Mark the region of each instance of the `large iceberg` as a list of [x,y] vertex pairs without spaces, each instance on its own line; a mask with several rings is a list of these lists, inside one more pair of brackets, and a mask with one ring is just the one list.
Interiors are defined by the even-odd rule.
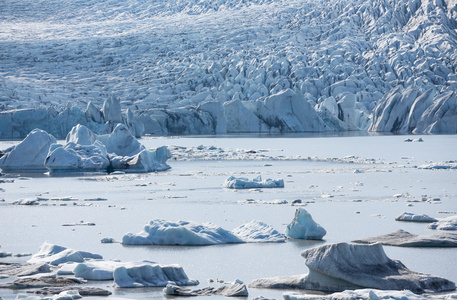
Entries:
[[305,250],[301,254],[305,259],[305,263],[309,270],[308,275],[302,275],[257,279],[250,283],[248,287],[257,288],[304,289],[332,292],[364,288],[373,288],[383,290],[409,290],[415,293],[434,292],[441,292],[455,290],[455,283],[443,278],[411,271],[399,261],[388,258],[385,253],[381,244],[361,245],[342,243],[323,245]]
[[56,245],[45,242],[41,246],[38,252],[31,257],[27,262],[31,264],[36,264],[47,263],[51,265],[57,265],[69,262],[83,262],[87,259],[102,259],[102,256],[100,255],[88,252],[75,250],[61,246]]
[[303,208],[296,209],[294,218],[290,224],[286,228],[285,235],[290,238],[301,239],[319,240],[323,238],[326,234],[326,230],[314,221],[310,213]]
[[116,287],[125,288],[150,287],[157,287],[166,286],[168,283],[173,282],[177,285],[196,285],[200,283],[196,280],[190,280],[187,276],[182,268],[178,265],[161,265],[149,262],[144,262],[139,264],[137,263],[118,267],[114,271],[114,284]]
[[162,220],[154,220],[147,223],[139,234],[128,233],[123,236],[122,243],[129,245],[209,245],[233,243],[260,242],[285,242],[284,236],[268,225],[260,221],[255,220],[246,224],[240,226],[231,231],[222,228],[211,223],[206,223],[200,224],[187,221],[182,221],[174,222]]
[[58,143],[55,137],[40,129],[33,129],[22,142],[8,150],[5,153],[0,159],[0,167],[3,172],[16,171],[42,172],[47,170],[44,165],[47,154],[52,144]]
[[223,186],[227,188],[240,189],[263,188],[284,188],[284,183],[283,179],[274,180],[270,178],[263,180],[260,174],[257,178],[251,179],[240,177],[229,176],[224,182]]
[[157,148],[156,150],[147,150],[130,132],[125,125],[118,123],[111,134],[97,135],[85,126],[79,124],[72,129],[67,136],[65,145],[53,144],[50,149],[44,164],[51,172],[89,172],[93,171],[108,172],[119,170],[130,172],[148,172],[165,170],[171,168],[166,162],[171,156],[170,152],[165,146]]

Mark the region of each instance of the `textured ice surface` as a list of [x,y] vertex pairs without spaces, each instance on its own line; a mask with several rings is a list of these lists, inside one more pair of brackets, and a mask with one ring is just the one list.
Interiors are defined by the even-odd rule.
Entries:
[[407,290],[401,291],[389,291],[374,289],[358,289],[354,290],[347,290],[342,292],[329,294],[329,295],[301,294],[295,292],[291,292],[283,294],[285,300],[349,300],[356,299],[377,300],[381,299],[402,300],[409,300],[440,299],[444,299],[448,300],[455,299],[457,296],[456,294],[435,294],[419,295]]
[[71,127],[81,122],[98,133],[111,131],[113,122],[123,121],[136,137],[144,133],[155,134],[206,134],[232,132],[266,132],[367,130],[405,132],[457,132],[456,103],[456,1],[421,1],[339,0],[331,2],[267,0],[233,1],[165,1],[143,2],[135,0],[119,1],[50,1],[39,5],[31,0],[6,2],[0,13],[2,21],[1,44],[3,51],[0,75],[0,138],[23,137],[37,126],[58,137],[64,137]]
[[437,232],[429,234],[420,235],[412,234],[403,230],[399,230],[389,234],[355,240],[351,242],[368,244],[379,243],[386,245],[406,247],[457,247],[457,233]]
[[388,258],[380,244],[366,245],[358,245],[342,243],[324,245],[305,250],[301,254],[305,259],[305,263],[309,269],[309,274],[286,277],[278,277],[257,279],[250,283],[248,287],[259,288],[303,289],[317,290],[328,292],[342,291],[347,289],[372,288],[383,290],[409,290],[415,293],[451,291],[456,288],[455,283],[443,278],[411,271],[398,261]]

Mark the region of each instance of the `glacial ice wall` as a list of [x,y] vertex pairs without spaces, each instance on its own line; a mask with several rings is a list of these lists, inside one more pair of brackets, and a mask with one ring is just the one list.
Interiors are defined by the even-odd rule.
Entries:
[[[135,134],[212,134],[244,132],[283,132],[364,130],[394,132],[456,133],[457,45],[457,2],[450,0],[367,0],[337,0],[332,2],[303,0],[195,1],[190,2],[182,0],[145,2],[136,0],[116,1],[47,1],[38,6],[33,0],[6,3],[0,12],[2,23],[0,42],[2,48],[0,76],[0,138],[23,137],[34,128],[43,129],[57,137],[63,137],[76,124],[83,124],[98,134],[111,131],[100,126],[108,120],[125,123]],[[120,103],[106,103],[101,111],[91,106],[100,106],[112,94]]]

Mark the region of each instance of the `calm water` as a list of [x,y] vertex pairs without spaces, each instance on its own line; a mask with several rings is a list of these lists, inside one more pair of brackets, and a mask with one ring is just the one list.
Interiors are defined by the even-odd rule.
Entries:
[[[207,160],[169,161],[172,169],[163,173],[119,175],[115,176],[97,175],[52,177],[34,174],[6,175],[15,179],[14,183],[5,183],[0,185],[5,190],[0,196],[5,201],[0,203],[0,250],[16,253],[35,253],[44,241],[72,248],[99,253],[106,259],[120,259],[124,261],[151,260],[165,264],[181,264],[190,278],[200,280],[201,287],[208,286],[207,280],[219,278],[229,282],[238,278],[247,283],[256,278],[308,273],[300,253],[304,249],[325,243],[348,242],[354,239],[389,233],[401,229],[417,234],[431,233],[424,224],[397,222],[393,219],[404,212],[425,213],[433,217],[446,217],[457,211],[457,170],[425,170],[414,167],[432,161],[457,160],[457,135],[423,136],[424,143],[405,143],[406,136],[303,137],[261,138],[146,138],[141,140],[146,147],[169,146],[195,147],[199,145],[214,146],[226,149],[263,149],[268,156],[289,158],[285,160]],[[100,244],[100,238],[110,237],[120,240],[126,232],[139,232],[148,221],[157,219],[211,222],[229,230],[254,219],[262,220],[282,233],[293,218],[296,207],[288,205],[242,205],[237,202],[247,199],[264,200],[284,199],[290,201],[298,199],[308,203],[306,208],[328,232],[323,241],[308,241],[292,240],[278,244],[248,244],[195,247],[141,246],[123,246],[119,244]],[[457,248],[445,249],[384,247],[388,256],[401,261],[412,270],[442,276],[457,282]],[[252,177],[260,175],[264,178],[285,179],[285,189],[266,189],[259,191],[235,191],[222,188],[222,182],[230,175]],[[110,281],[92,284],[113,290],[113,298],[147,299],[164,297],[161,288],[135,289],[112,289]],[[8,202],[37,195],[49,198],[75,197],[73,201],[46,200],[47,206],[12,206]],[[348,156],[375,159],[376,164],[333,162],[325,158],[342,158]],[[249,289],[251,299],[260,296],[281,299],[283,291]],[[440,204],[410,201],[420,199],[423,195],[441,199]],[[15,299],[17,291],[0,290],[0,295],[5,299]],[[94,222],[97,226],[61,226],[65,223],[76,223],[81,221]],[[0,258],[0,262],[25,261],[29,258]],[[290,159],[297,156],[320,158],[312,161]],[[108,201],[90,202],[84,199],[105,197]],[[12,142],[1,142],[0,148],[5,148]],[[93,206],[77,206],[73,202],[84,205],[93,202]],[[396,198],[396,193],[406,196]],[[363,173],[353,173],[357,169]]]

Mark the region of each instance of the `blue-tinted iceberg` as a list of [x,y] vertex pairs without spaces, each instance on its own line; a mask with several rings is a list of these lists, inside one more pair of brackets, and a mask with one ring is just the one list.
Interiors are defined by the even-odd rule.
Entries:
[[241,177],[237,177],[231,176],[226,179],[223,186],[227,188],[240,189],[263,188],[284,188],[284,183],[283,179],[274,180],[269,178],[264,180],[263,181],[260,175],[257,178],[251,179]]
[[170,151],[164,146],[160,147],[155,150],[147,150],[130,132],[124,124],[118,124],[114,129],[111,134],[97,135],[83,125],[78,125],[72,128],[67,136],[65,145],[60,145],[56,144],[51,147],[45,161],[45,166],[52,172],[90,172],[94,171],[103,172],[110,172],[118,170],[129,172],[148,172],[165,170],[170,168],[166,162],[171,156]]
[[265,223],[255,220],[249,223],[243,225],[231,231],[222,228],[211,223],[206,223],[200,224],[187,221],[182,221],[174,222],[162,220],[154,220],[145,225],[144,230],[137,234],[128,233],[123,236],[122,243],[130,245],[209,245],[233,243],[260,242],[285,242],[284,236]]
[[301,239],[321,240],[326,234],[326,230],[314,221],[310,213],[303,208],[296,209],[294,218],[290,224],[286,228],[285,235],[290,238]]
[[42,172],[47,170],[44,164],[47,154],[52,144],[58,143],[57,141],[53,136],[42,130],[38,129],[33,129],[21,143],[5,151],[6,152],[0,159],[0,167],[3,172],[25,171],[32,172]]
[[190,280],[187,276],[182,267],[178,265],[158,265],[160,264],[144,261],[146,262],[129,264],[119,267],[114,270],[114,286],[122,288],[153,287],[159,287],[166,286],[169,282],[173,282],[177,285],[196,285],[200,283],[196,280]]

